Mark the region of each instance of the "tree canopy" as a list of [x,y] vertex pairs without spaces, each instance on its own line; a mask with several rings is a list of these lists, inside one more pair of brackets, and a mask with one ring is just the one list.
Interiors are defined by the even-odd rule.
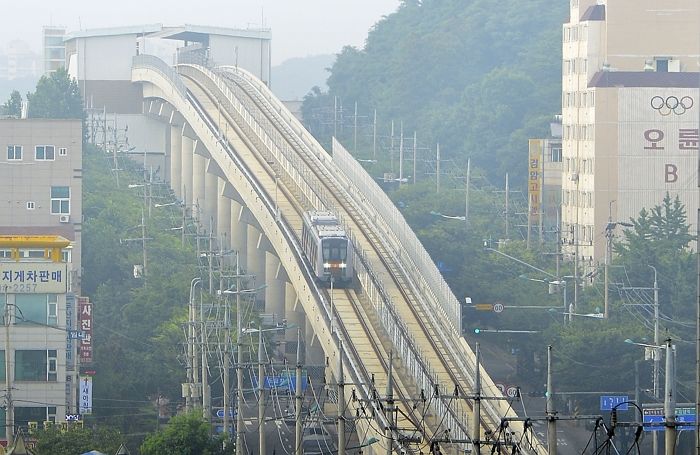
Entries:
[[2,114],[15,117],[20,117],[22,108],[22,98],[20,92],[17,90],[13,90],[9,98],[2,106]]
[[[443,157],[464,160],[471,155],[474,165],[484,168],[490,176],[502,176],[507,169],[514,178],[525,176],[525,165],[517,165],[527,153],[528,137],[541,137],[548,132],[549,120],[560,111],[561,71],[560,28],[567,15],[566,2],[503,0],[496,7],[491,0],[425,0],[402,2],[398,10],[380,21],[370,30],[364,48],[345,47],[338,55],[328,79],[329,92],[313,91],[306,97],[302,111],[306,125],[325,143],[332,131],[334,103],[344,106],[345,123],[349,108],[357,101],[361,115],[368,116],[376,107],[382,130],[391,120],[402,121],[407,131],[417,130],[419,136],[432,143],[441,142]],[[330,120],[318,114],[323,109],[332,116]],[[351,134],[351,129],[345,126],[345,134]]]
[[67,431],[63,431],[56,425],[44,430],[38,431],[31,436],[37,440],[37,445],[33,452],[37,455],[72,455],[84,453],[93,450],[97,450],[109,454],[115,453],[123,442],[123,436],[116,430],[109,427],[101,426],[96,428],[80,427],[72,427]]
[[167,426],[162,430],[147,436],[140,448],[141,455],[223,455],[232,453],[232,446],[227,450],[222,448],[221,440],[210,437],[209,425],[201,417],[201,410],[190,413],[182,414],[172,418]]
[[27,94],[28,102],[28,117],[33,118],[84,119],[83,102],[77,82],[69,76],[66,70],[61,68],[47,76],[42,76],[37,84],[35,92]]

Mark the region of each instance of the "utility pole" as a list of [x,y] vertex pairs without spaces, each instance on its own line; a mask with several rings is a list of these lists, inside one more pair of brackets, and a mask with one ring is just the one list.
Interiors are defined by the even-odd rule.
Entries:
[[675,391],[675,371],[673,363],[673,348],[671,339],[666,339],[666,363],[665,386],[664,412],[665,418],[665,455],[675,455],[676,433],[675,408],[676,404]]
[[400,133],[399,156],[399,184],[402,185],[403,183],[403,175],[404,153],[404,142],[403,125],[403,121],[401,121],[400,126]]
[[230,319],[230,306],[227,298],[225,298],[224,318],[225,334],[223,368],[223,408],[224,448],[230,439],[229,425],[230,423],[229,415],[231,407],[230,402],[230,352],[229,348],[231,343],[230,328],[231,328]]
[[259,438],[259,454],[266,454],[265,437],[265,406],[264,375],[263,339],[262,332],[262,326],[259,326],[258,364],[258,416]]
[[295,384],[295,448],[294,455],[302,455],[302,374],[301,351],[301,329],[297,329],[297,358]]
[[473,414],[472,440],[473,440],[474,453],[477,455],[481,454],[480,436],[481,420],[480,416],[481,412],[481,383],[480,348],[479,343],[476,343],[475,349],[476,365],[475,390]]
[[417,133],[414,129],[413,146],[413,182],[414,186],[416,184],[417,164]]
[[388,378],[386,392],[386,414],[388,425],[386,429],[386,443],[387,447],[386,451],[386,455],[392,455],[393,449],[393,440],[392,433],[394,425],[393,415],[394,411],[393,388],[393,373],[392,369],[393,361],[393,351],[390,351],[389,356]]
[[390,144],[390,156],[391,172],[393,175],[394,169],[394,149],[395,145],[394,132],[394,120],[392,120],[391,123]]
[[334,96],[334,119],[333,124],[334,128],[334,132],[333,136],[337,138],[337,123],[338,105],[338,101],[337,96]]
[[507,172],[505,175],[505,212],[504,216],[505,220],[505,237],[507,241],[509,238],[509,175]]
[[355,101],[354,106],[354,118],[353,139],[354,137],[353,144],[353,149],[355,156],[357,153],[357,130],[358,110],[358,106],[357,101]]
[[547,437],[548,441],[548,455],[557,455],[556,412],[554,408],[554,392],[552,376],[552,347],[550,344],[547,349],[547,386],[546,409],[548,428],[548,433]]
[[208,381],[208,335],[204,313],[204,303],[200,295],[200,304],[201,346],[201,373],[203,418],[207,422],[211,422],[210,393]]
[[377,161],[376,160],[376,153],[377,133],[377,112],[375,108],[374,112],[373,123],[373,160]]
[[147,283],[147,260],[146,239],[147,241],[146,234],[146,227],[144,213],[144,209],[142,209],[141,225],[142,233],[142,239],[141,237],[142,243],[143,261],[143,265],[144,287]]
[[338,384],[338,418],[337,422],[338,440],[338,455],[345,455],[345,444],[346,440],[345,429],[345,401],[343,361],[343,356],[342,341],[339,341]]
[[243,455],[243,433],[244,429],[243,414],[243,347],[241,342],[242,326],[242,321],[241,300],[240,296],[241,290],[241,277],[239,263],[239,257],[237,253],[236,260],[236,300],[237,322],[237,363],[236,367],[237,373],[237,380],[236,427],[236,455]]
[[12,397],[12,379],[13,375],[12,362],[12,353],[10,332],[11,322],[11,306],[8,300],[8,285],[5,285],[5,310],[4,314],[5,322],[5,366],[6,408],[5,425],[6,433],[7,447],[11,447],[14,442],[14,405]]
[[[659,331],[659,291],[657,277],[657,272],[654,266],[649,265],[649,267],[653,269],[654,273],[654,346],[660,346]],[[659,387],[660,361],[658,349],[655,349],[653,363],[653,377],[654,397],[659,399]]]
[[440,145],[438,141],[436,148],[436,193],[440,194]]
[[466,182],[465,191],[466,194],[465,199],[465,220],[466,228],[469,229],[469,204],[471,171],[471,160],[469,157],[467,164]]

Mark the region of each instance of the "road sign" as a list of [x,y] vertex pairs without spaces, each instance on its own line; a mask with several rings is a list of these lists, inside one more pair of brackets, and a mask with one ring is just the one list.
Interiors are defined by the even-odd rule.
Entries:
[[[604,395],[600,397],[600,411],[610,411],[616,406],[618,411],[626,411],[630,408],[626,402],[630,401],[628,396],[608,396]],[[624,402],[626,404],[620,404]]]
[[486,304],[475,304],[474,306],[476,310],[485,311],[492,311],[493,309],[493,304],[488,303]]
[[506,390],[507,388],[505,384],[501,383],[495,383],[495,385],[504,396],[506,394]]
[[505,308],[503,304],[501,303],[497,303],[493,304],[493,310],[495,313],[499,313],[503,312],[504,308]]
[[[216,413],[217,417],[223,419],[225,415],[224,410],[222,409],[217,409]],[[234,411],[233,409],[229,409],[228,411],[229,417],[233,418],[234,416]]]
[[513,398],[517,397],[518,393],[518,387],[516,386],[511,386],[507,388],[506,393],[506,394],[509,398]]
[[[662,431],[665,429],[664,425],[665,419],[663,406],[657,405],[643,405],[643,423],[644,431]],[[681,429],[695,426],[695,408],[693,403],[683,403],[676,406],[676,420],[679,424]]]

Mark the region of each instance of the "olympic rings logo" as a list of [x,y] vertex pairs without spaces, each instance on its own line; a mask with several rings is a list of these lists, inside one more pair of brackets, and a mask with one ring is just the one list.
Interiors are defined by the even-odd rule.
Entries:
[[651,98],[650,104],[653,109],[658,111],[663,116],[669,116],[672,112],[677,115],[683,115],[688,110],[692,108],[694,103],[692,98],[689,96],[684,96],[679,99],[678,97],[672,95],[665,98],[661,96],[655,96]]

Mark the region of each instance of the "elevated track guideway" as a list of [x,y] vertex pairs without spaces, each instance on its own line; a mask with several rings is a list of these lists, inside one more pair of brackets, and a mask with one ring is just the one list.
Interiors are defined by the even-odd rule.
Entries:
[[[490,441],[481,451],[488,454],[496,440],[502,444],[497,453],[509,453],[546,454],[546,450],[518,420],[502,425],[503,419],[517,417],[506,400],[483,400],[480,435],[472,435],[475,356],[461,335],[458,303],[430,261],[430,273],[420,273],[429,258],[418,242],[412,251],[402,237],[413,234],[400,216],[400,233],[374,194],[364,194],[352,167],[351,157],[336,143],[332,159],[264,84],[243,70],[226,66],[212,70],[198,65],[179,65],[175,70],[155,57],[143,55],[134,58],[132,80],[143,84],[144,98],[164,100],[180,113],[207,150],[219,176],[231,184],[239,202],[249,210],[274,249],[330,362],[334,366],[342,355],[345,381],[358,398],[349,402],[346,418],[354,421],[359,434],[380,439],[364,451],[403,453],[428,453],[432,441],[439,440],[442,453],[465,453],[472,448],[471,440]],[[298,244],[302,228],[302,213],[306,210],[334,210],[351,237],[356,252],[357,290],[343,289],[328,290],[318,286]],[[482,395],[491,397],[501,394],[482,368]],[[390,354],[393,358],[393,402],[386,401]]]

